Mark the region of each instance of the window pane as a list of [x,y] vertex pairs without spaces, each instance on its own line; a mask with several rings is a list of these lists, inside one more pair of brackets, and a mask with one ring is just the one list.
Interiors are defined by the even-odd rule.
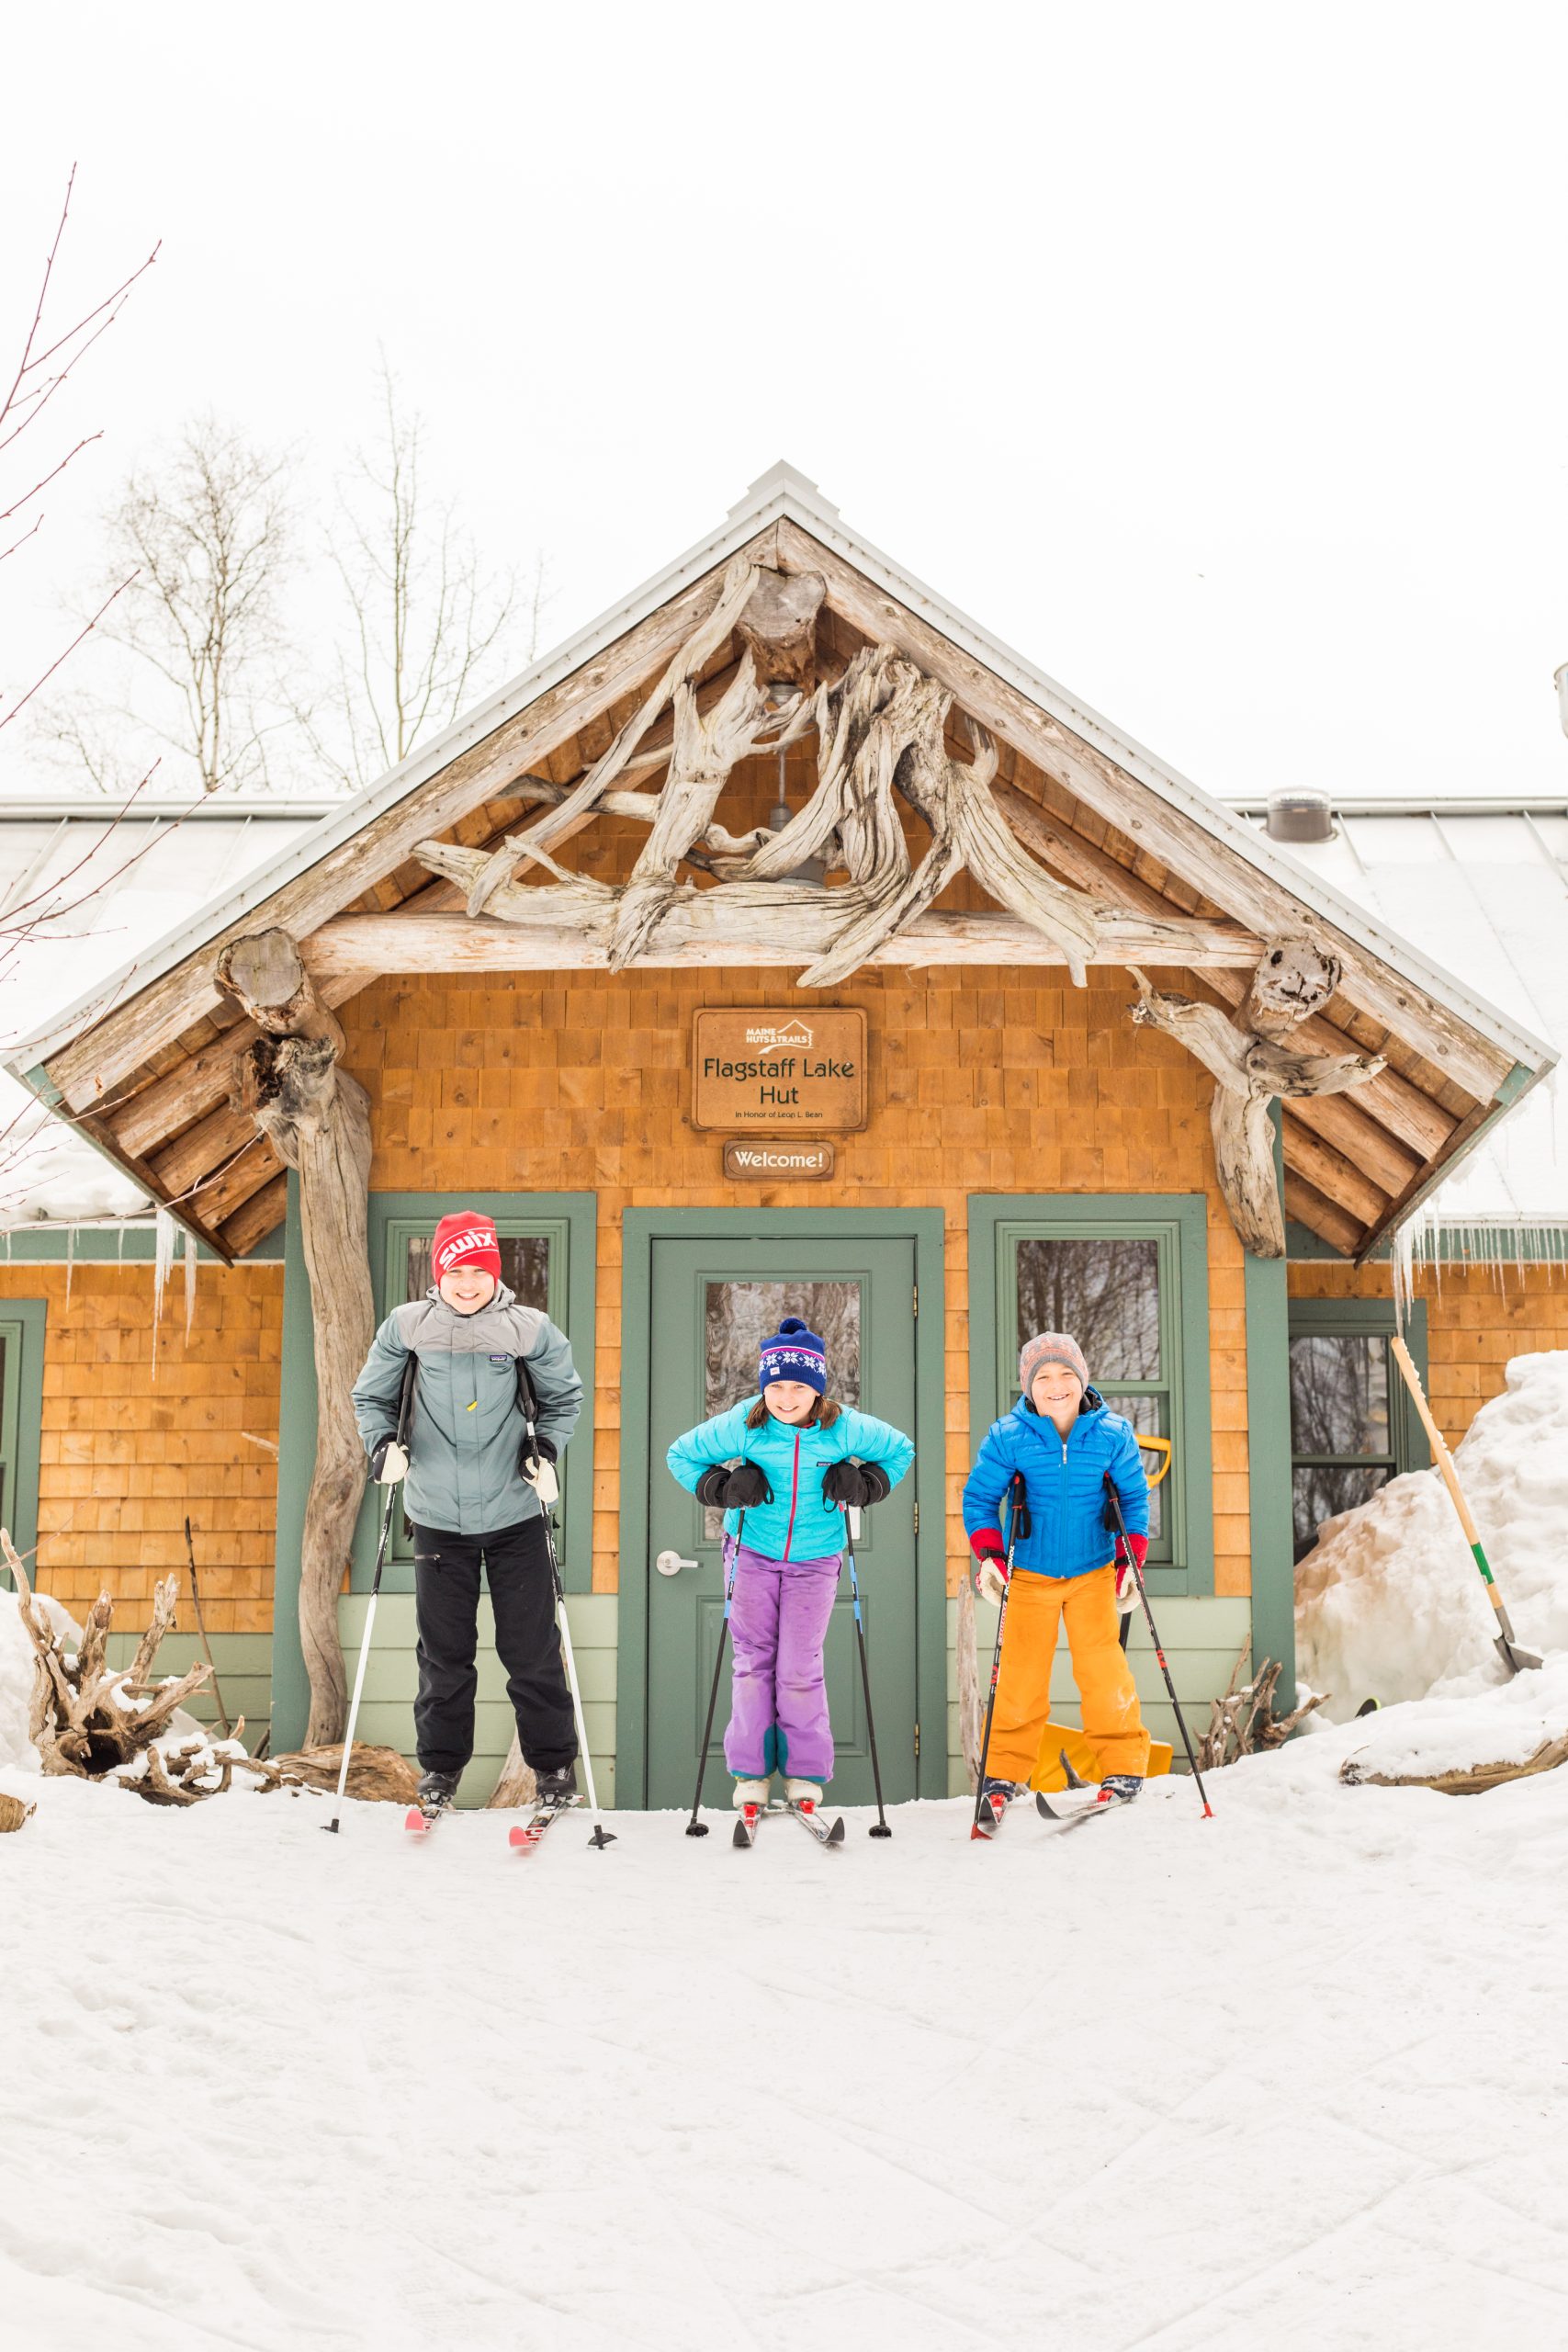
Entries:
[[1043,1331],[1067,1333],[1078,1340],[1093,1382],[1160,1379],[1158,1243],[1154,1239],[1021,1239],[1017,1248],[1017,1343]]
[[1293,1476],[1294,1558],[1298,1561],[1313,1548],[1323,1521],[1366,1503],[1393,1473],[1385,1466],[1296,1466]]
[[[1166,1403],[1162,1396],[1122,1395],[1102,1391],[1108,1407],[1126,1419],[1137,1431],[1156,1434],[1165,1434]],[[1150,1491],[1150,1544],[1157,1543],[1163,1534],[1163,1511],[1165,1481]],[[1141,1454],[1145,1472],[1151,1475],[1161,1466],[1163,1457],[1153,1450]]]
[[1379,1455],[1390,1453],[1388,1350],[1385,1339],[1376,1334],[1316,1334],[1293,1338],[1290,1345],[1293,1452],[1298,1454]]
[[[500,1236],[502,1283],[514,1293],[520,1304],[547,1313],[550,1240],[544,1236]],[[406,1296],[412,1300],[423,1296],[430,1285],[433,1234],[409,1238]]]
[[[705,1285],[704,1418],[711,1418],[756,1392],[760,1347],[787,1314],[799,1317],[826,1341],[829,1395],[848,1406],[858,1406],[862,1286],[856,1282],[711,1282]],[[705,1539],[717,1542],[722,1535],[723,1513],[714,1508],[704,1511]]]

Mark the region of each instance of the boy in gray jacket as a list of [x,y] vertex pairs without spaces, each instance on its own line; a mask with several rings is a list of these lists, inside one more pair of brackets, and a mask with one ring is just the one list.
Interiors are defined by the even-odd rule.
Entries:
[[[530,1472],[516,1370],[522,1358],[537,1403],[538,1455],[553,1465],[577,1423],[583,1392],[565,1335],[540,1311],[523,1306],[502,1283],[499,1241],[491,1218],[465,1211],[440,1220],[432,1248],[433,1284],[423,1298],[398,1306],[380,1326],[352,1395],[373,1478],[385,1487],[406,1479],[406,1510],[413,1529],[419,1679],[414,1715],[423,1805],[449,1804],[473,1749],[478,1610],[481,1563],[489,1578],[497,1640],[524,1757],[536,1772],[543,1802],[564,1804],[575,1796],[575,1718],[562,1659],[541,1501]],[[400,1397],[410,1355],[418,1363],[406,1453],[396,1441]]]

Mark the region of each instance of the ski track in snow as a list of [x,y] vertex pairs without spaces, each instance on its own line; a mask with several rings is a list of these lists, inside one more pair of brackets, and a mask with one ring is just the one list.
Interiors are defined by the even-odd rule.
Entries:
[[1207,1824],[1189,1781],[1167,1781],[1090,1838],[1058,1840],[1019,1807],[992,1846],[971,1845],[962,1803],[901,1808],[886,1845],[852,1811],[847,1849],[827,1854],[770,1824],[751,1854],[683,1838],[680,1815],[621,1815],[606,1853],[567,1822],[535,1856],[509,1852],[504,1815],[453,1815],[423,1848],[406,1840],[396,1808],[349,1804],[340,1838],[321,1836],[325,1801],[237,1795],[178,1814],[106,1788],[0,1772],[39,1813],[0,1848],[6,1996],[0,2301],[15,2340],[85,2352],[128,2324],[164,2352],[964,2352],[1013,2344],[1111,2352],[1403,2352],[1568,2341],[1562,1969],[1568,1770],[1467,1799],[1337,1783],[1348,1730],[1215,1774]]

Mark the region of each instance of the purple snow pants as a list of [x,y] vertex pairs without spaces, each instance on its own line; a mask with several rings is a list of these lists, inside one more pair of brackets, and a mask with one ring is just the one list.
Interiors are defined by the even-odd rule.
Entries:
[[736,1558],[730,1623],[734,1647],[732,1713],[724,1741],[727,1766],[736,1777],[763,1778],[777,1770],[822,1782],[831,1778],[834,1758],[824,1676],[824,1642],[836,1596],[841,1562],[839,1555],[784,1564],[741,1545]]

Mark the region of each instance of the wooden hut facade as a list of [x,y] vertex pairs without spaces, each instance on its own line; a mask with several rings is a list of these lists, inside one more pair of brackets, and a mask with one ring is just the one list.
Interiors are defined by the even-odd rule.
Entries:
[[[69,1268],[25,1234],[0,1275],[0,1340],[14,1351],[6,1502],[25,1535],[29,1484],[42,1581],[69,1604],[141,1600],[195,1528],[220,1663],[279,1747],[338,1734],[374,1540],[346,1391],[378,1316],[424,1283],[434,1219],[452,1204],[495,1215],[512,1283],[567,1329],[592,1400],[565,1463],[564,1559],[592,1743],[618,1804],[678,1804],[689,1788],[719,1611],[716,1529],[662,1469],[671,1435],[743,1391],[761,1328],[802,1305],[829,1336],[837,1385],[916,1436],[917,1471],[872,1519],[861,1556],[888,1795],[942,1794],[960,1783],[953,1667],[961,1483],[984,1427],[1009,1404],[1021,1327],[1074,1324],[1104,1392],[1170,1447],[1149,1578],[1184,1698],[1223,1690],[1241,1647],[1292,1664],[1292,1326],[1375,1340],[1391,1326],[1386,1238],[1551,1067],[1552,1049],[1034,671],[850,531],[807,481],[780,467],[691,553],[367,792],[343,805],[29,1041],[8,1067],[182,1226],[201,1258],[188,1302],[177,1268],[154,1319],[150,1239],[81,1236]],[[1505,1352],[1568,1340],[1562,1286],[1544,1263],[1500,1306],[1461,1274],[1415,1319],[1444,1423],[1458,1435]],[[406,1747],[415,1669],[409,1547],[396,1544],[363,1732]],[[846,1622],[831,1636],[842,1796],[864,1795],[865,1738]],[[491,1667],[470,1794],[494,1781],[511,1724]],[[1168,1736],[1155,1662],[1134,1638],[1138,1677]],[[1393,1466],[1422,1458],[1389,1413]]]

